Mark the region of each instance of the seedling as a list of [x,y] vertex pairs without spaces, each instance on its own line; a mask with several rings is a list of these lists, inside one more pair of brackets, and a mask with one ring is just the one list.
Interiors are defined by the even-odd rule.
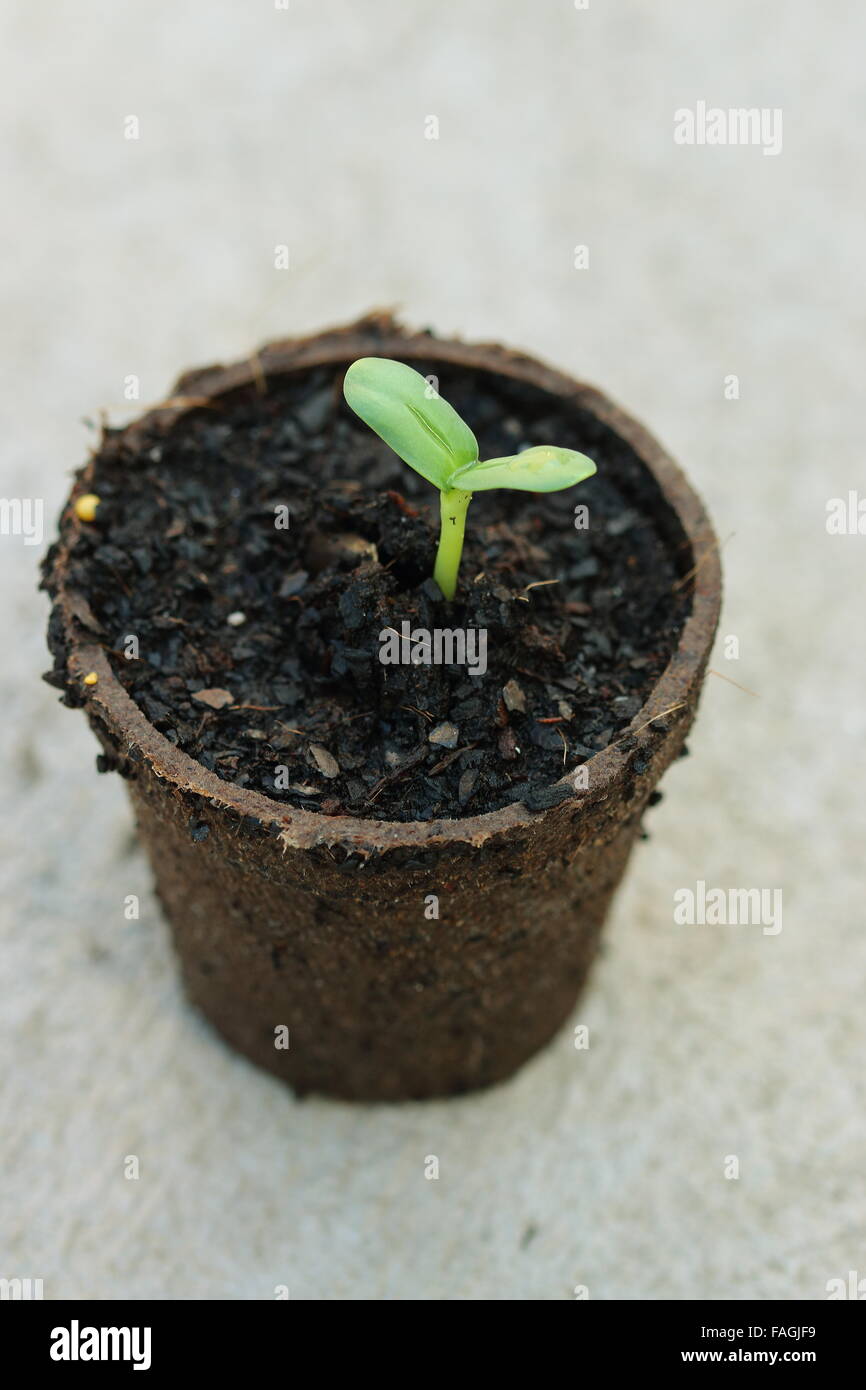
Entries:
[[446,600],[454,599],[463,545],[466,514],[474,492],[505,488],[541,493],[569,488],[597,472],[593,461],[579,452],[547,445],[530,448],[516,455],[480,461],[477,440],[468,426],[427,379],[407,365],[388,359],[366,357],[353,362],[344,379],[344,395],[351,409],[411,467],[440,491],[441,532],[433,576]]

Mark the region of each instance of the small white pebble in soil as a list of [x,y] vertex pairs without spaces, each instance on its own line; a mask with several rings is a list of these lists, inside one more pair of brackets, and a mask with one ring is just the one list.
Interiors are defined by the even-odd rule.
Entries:
[[318,769],[325,777],[331,779],[340,775],[340,769],[337,761],[322,745],[312,744],[309,751]]
[[503,700],[508,711],[526,712],[526,701],[524,692],[516,680],[512,679],[507,682],[502,691]]
[[214,688],[204,688],[190,693],[190,698],[195,701],[206,705],[215,710],[219,710],[232,705],[234,701],[234,697],[228,690],[218,687]]
[[432,729],[428,736],[428,740],[431,744],[443,746],[450,749],[456,747],[459,739],[459,731],[453,723],[443,722]]
[[462,806],[471,798],[478,776],[478,769],[469,769],[460,776],[458,792],[458,798]]
[[246,614],[243,612],[238,610],[229,614],[226,621],[231,627],[238,627],[242,625],[246,622]]

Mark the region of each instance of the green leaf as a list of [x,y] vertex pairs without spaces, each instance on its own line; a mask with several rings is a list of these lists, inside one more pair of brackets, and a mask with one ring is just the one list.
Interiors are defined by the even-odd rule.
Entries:
[[425,378],[407,365],[388,359],[367,357],[356,360],[349,368],[344,379],[344,395],[351,409],[409,465],[440,490],[444,490],[451,474],[478,459],[478,447],[474,435],[453,408],[437,394]]
[[447,485],[474,492],[499,488],[505,488],[538,492],[551,492],[571,487],[596,473],[596,465],[592,460],[578,452],[546,445],[529,448],[517,455],[489,460],[464,466],[451,475]]

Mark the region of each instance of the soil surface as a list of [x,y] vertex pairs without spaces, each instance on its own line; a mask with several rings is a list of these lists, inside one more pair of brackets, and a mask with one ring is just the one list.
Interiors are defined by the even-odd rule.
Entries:
[[[88,626],[98,628],[119,679],[152,723],[173,743],[225,780],[308,810],[400,821],[452,818],[497,809],[517,799],[538,810],[570,793],[551,784],[620,736],[666,665],[688,612],[688,585],[676,584],[689,560],[652,481],[629,446],[593,416],[545,392],[496,375],[415,362],[419,370],[437,372],[440,390],[473,428],[484,459],[545,442],[578,449],[595,459],[599,474],[573,489],[548,496],[506,491],[477,494],[470,505],[457,601],[445,603],[431,577],[438,533],[438,494],[355,418],[342,401],[342,371],[321,368],[270,380],[263,392],[247,387],[148,435],[133,451],[123,431],[105,432],[91,485],[101,500],[94,523],[81,525],[69,578],[89,602]],[[382,634],[400,633],[420,629],[486,631],[486,672],[472,675],[467,664],[382,664]],[[67,688],[63,653],[56,645],[52,683]],[[81,703],[80,691],[67,689],[68,702]]]

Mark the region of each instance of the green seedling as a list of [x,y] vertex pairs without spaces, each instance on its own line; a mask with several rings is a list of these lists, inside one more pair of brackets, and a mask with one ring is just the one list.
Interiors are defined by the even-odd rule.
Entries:
[[573,486],[597,472],[593,461],[579,452],[547,445],[532,447],[516,455],[480,461],[478,444],[471,430],[452,407],[440,397],[430,381],[405,364],[389,359],[365,357],[354,362],[345,374],[344,395],[351,409],[410,466],[440,491],[441,532],[433,576],[446,600],[455,598],[468,507],[474,493],[502,487],[539,493],[557,491]]

